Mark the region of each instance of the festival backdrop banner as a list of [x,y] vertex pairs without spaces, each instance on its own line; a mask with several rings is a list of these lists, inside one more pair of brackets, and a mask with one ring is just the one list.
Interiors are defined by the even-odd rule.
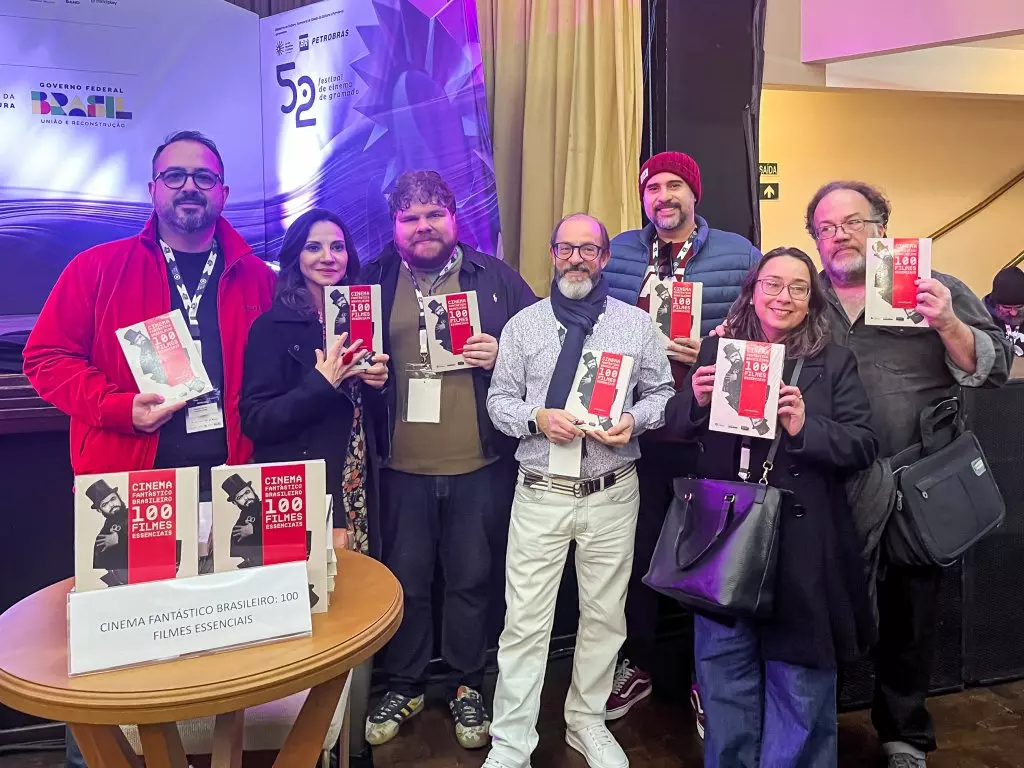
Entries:
[[326,0],[261,20],[264,161],[268,255],[275,255],[285,228],[299,215],[317,205],[338,212],[349,226],[364,261],[376,255],[393,237],[386,196],[399,175],[408,170],[429,169],[440,171],[457,196],[460,239],[488,253],[497,254],[499,222],[475,4],[472,0]]
[[99,243],[137,234],[152,210],[148,189],[153,151],[171,131],[198,129],[216,141],[224,158],[230,194],[225,214],[259,253],[263,251],[264,231],[259,40],[259,17],[229,3],[206,0],[3,0],[0,15],[0,256],[0,315],[37,314],[61,271],[76,253]]

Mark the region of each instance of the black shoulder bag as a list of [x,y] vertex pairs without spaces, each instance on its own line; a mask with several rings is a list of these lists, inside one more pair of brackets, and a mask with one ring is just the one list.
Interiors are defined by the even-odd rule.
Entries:
[[[725,481],[685,477],[674,479],[674,495],[647,573],[642,582],[654,590],[696,610],[738,617],[766,617],[772,615],[778,545],[778,531],[783,495],[789,492],[768,485],[768,479],[784,430],[779,426],[763,468],[760,482],[746,482],[748,449],[745,444],[741,466],[742,481]],[[795,386],[803,366],[803,358],[797,360],[789,383]]]
[[892,464],[897,483],[896,505],[888,524],[883,541],[888,560],[898,564],[916,566],[937,565],[947,567],[954,564],[963,553],[1000,524],[1005,519],[1005,504],[980,445],[973,433],[964,428],[957,398],[948,398],[923,410],[920,419],[922,441],[893,457]]

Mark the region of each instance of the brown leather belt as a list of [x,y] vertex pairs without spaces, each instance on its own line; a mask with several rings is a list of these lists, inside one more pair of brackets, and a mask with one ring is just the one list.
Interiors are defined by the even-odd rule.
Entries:
[[628,467],[617,470],[596,478],[574,481],[570,479],[544,475],[520,468],[519,473],[522,483],[526,488],[542,487],[557,493],[582,498],[597,492],[608,489],[636,473],[635,465],[631,463]]

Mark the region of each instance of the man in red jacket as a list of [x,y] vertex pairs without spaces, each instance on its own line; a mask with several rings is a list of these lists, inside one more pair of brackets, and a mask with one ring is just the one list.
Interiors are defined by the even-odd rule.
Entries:
[[[251,446],[240,430],[238,411],[245,341],[252,321],[270,307],[275,275],[221,215],[228,194],[222,161],[214,143],[198,132],[176,132],[155,152],[150,190],[155,212],[139,235],[92,248],[75,257],[60,276],[33,329],[24,352],[24,371],[40,396],[71,416],[71,458],[75,474],[199,465],[204,498],[209,498],[209,467],[224,463],[243,463],[250,458]],[[163,407],[160,395],[140,394],[114,331],[179,308],[200,348],[205,367],[218,393],[202,403]]]
[[[214,142],[196,131],[173,133],[154,153],[150,191],[155,211],[140,235],[96,246],[76,256],[62,273],[44,306],[24,350],[24,372],[41,397],[70,415],[70,457],[75,474],[193,466],[200,467],[200,499],[210,500],[210,467],[225,463],[245,463],[251,456],[251,443],[242,435],[238,410],[245,344],[252,321],[271,306],[275,275],[221,215],[228,195],[222,160]],[[204,365],[217,391],[214,396],[176,406],[163,406],[160,395],[140,394],[114,331],[175,309],[180,309],[194,338],[199,342]],[[69,733],[68,762],[72,768],[85,765]]]

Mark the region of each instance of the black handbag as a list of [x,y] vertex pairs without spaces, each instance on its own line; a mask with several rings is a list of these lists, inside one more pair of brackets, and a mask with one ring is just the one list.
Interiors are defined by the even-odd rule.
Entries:
[[974,434],[964,428],[957,399],[949,398],[927,408],[921,414],[921,442],[893,457],[893,466],[897,484],[896,504],[889,521],[883,541],[888,560],[897,564],[915,566],[951,566],[967,550],[1003,522],[1005,515],[1005,503],[982,450]]
[[[696,610],[735,617],[766,617],[772,615],[778,546],[778,530],[785,491],[768,485],[768,478],[784,429],[779,425],[764,465],[760,482],[710,480],[686,477],[674,479],[674,495],[648,570],[643,582],[652,589]],[[791,377],[791,385],[797,382],[804,361],[799,358]],[[741,476],[746,477],[745,467],[741,461]],[[743,443],[749,447],[750,437]]]

